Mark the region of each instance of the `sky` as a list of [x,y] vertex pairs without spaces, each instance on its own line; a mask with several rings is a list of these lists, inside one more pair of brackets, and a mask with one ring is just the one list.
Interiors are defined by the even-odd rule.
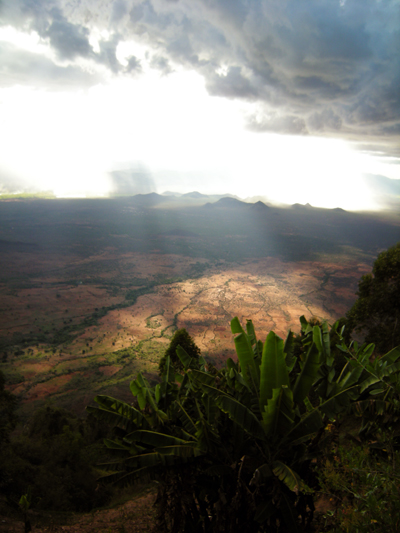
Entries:
[[366,185],[365,176],[380,176],[400,181],[400,0],[0,0],[0,193],[51,190],[57,197],[80,197],[172,191],[184,193],[196,190],[206,194],[232,193],[242,198],[261,196],[275,203],[308,203],[323,207],[354,209],[375,209],[380,207],[374,189]]

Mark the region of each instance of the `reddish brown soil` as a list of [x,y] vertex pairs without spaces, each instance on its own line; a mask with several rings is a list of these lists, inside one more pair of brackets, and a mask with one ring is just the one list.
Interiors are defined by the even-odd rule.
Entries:
[[[144,367],[147,372],[156,372],[159,359],[170,341],[175,326],[187,328],[202,352],[216,364],[221,364],[229,357],[235,357],[230,325],[231,319],[237,315],[243,324],[251,318],[262,341],[271,329],[281,336],[286,336],[288,329],[299,332],[299,317],[304,314],[333,322],[347,311],[354,300],[358,280],[370,267],[350,258],[328,258],[319,262],[286,262],[271,257],[239,263],[222,263],[205,271],[203,277],[154,287],[154,291],[139,297],[134,305],[109,312],[94,325],[81,330],[73,341],[53,348],[45,345],[23,347],[24,357],[9,351],[4,371],[19,374],[10,382],[10,389],[21,396],[24,402],[31,402],[73,390],[76,399],[83,395],[94,396],[95,382],[107,379],[113,380],[113,393],[118,393],[119,375],[124,388],[133,375],[124,379],[124,362],[114,360],[109,354],[131,346],[138,355],[132,372]],[[70,257],[68,266],[65,258],[39,259],[28,254],[12,254],[0,260],[12,271],[10,265],[20,273],[28,275],[36,287],[18,289],[18,285],[0,285],[0,336],[10,339],[15,332],[53,332],[69,324],[77,324],[100,308],[125,302],[126,289],[120,279],[152,279],[159,273],[168,277],[184,275],[193,263],[202,260],[170,255],[129,253],[116,256],[111,250],[89,260]],[[92,269],[100,280],[113,280],[121,285],[113,293],[90,282]],[[83,270],[82,280],[69,285],[63,272],[73,267]],[[91,384],[85,381],[91,375]],[[90,386],[85,392],[84,385]]]

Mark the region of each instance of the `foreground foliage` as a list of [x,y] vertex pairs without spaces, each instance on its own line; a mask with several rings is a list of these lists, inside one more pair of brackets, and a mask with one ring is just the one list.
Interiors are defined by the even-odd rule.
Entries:
[[400,344],[400,243],[379,254],[373,266],[372,273],[362,276],[358,288],[358,299],[347,314],[350,329],[366,333],[366,342],[374,342],[379,353],[383,353]]
[[[294,532],[306,529],[314,517],[313,491],[318,485],[314,464],[325,449],[327,424],[336,421],[342,414],[355,410],[363,419],[362,427],[364,434],[375,431],[371,419],[374,412],[378,417],[383,405],[391,408],[392,421],[396,418],[399,394],[398,379],[400,351],[396,349],[372,362],[373,345],[359,346],[355,343],[347,347],[336,323],[330,330],[327,324],[312,325],[302,316],[302,335],[295,341],[290,331],[285,342],[271,331],[264,343],[257,340],[252,321],[247,321],[245,332],[236,317],[231,324],[238,361],[228,360],[224,369],[209,372],[204,359],[192,357],[180,346],[175,349],[183,368],[182,373],[175,372],[170,357],[166,357],[164,372],[159,383],[152,388],[140,373],[130,386],[136,401],[135,407],[106,396],[95,397],[97,406],[88,408],[95,416],[118,427],[120,438],[106,440],[106,445],[115,455],[116,460],[103,466],[110,480],[130,482],[146,479],[157,479],[160,483],[158,502],[160,530],[174,532],[237,531],[241,529],[251,532],[265,531]],[[331,350],[332,341],[337,339],[345,364],[337,365]]]
[[109,489],[99,486],[93,465],[100,461],[104,456],[100,445],[96,443],[97,437],[90,425],[90,421],[82,421],[63,409],[48,406],[37,411],[24,429],[19,434],[11,436],[8,442],[3,443],[0,458],[0,505],[6,503],[8,508],[21,509],[21,497],[27,494],[31,495],[29,503],[34,510],[74,511],[87,511],[108,501]]
[[347,444],[334,447],[328,457],[322,463],[319,477],[322,491],[333,503],[333,509],[324,514],[324,531],[331,533],[356,533],[360,532],[377,533],[400,530],[400,493],[399,452],[386,450],[378,457],[369,446],[346,442]]

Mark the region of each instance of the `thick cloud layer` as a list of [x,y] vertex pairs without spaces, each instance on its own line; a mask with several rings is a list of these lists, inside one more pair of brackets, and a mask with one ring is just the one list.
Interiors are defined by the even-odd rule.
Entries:
[[[140,61],[133,55],[123,66],[117,58],[117,44],[130,40],[146,45],[148,65],[167,75],[179,66],[194,69],[204,77],[206,87],[210,95],[231,99],[238,99],[253,103],[253,113],[248,119],[248,128],[254,131],[274,131],[278,133],[331,135],[373,142],[382,137],[396,144],[400,135],[400,2],[396,0],[282,0],[109,0],[5,0],[1,21],[25,31],[35,30],[55,53],[54,67],[39,68],[43,58],[11,51],[18,61],[13,62],[2,54],[2,84],[23,83],[23,71],[26,66],[25,83],[47,83],[53,75],[61,83],[69,77],[69,83],[97,83],[99,74],[95,67],[102,67],[108,76],[137,76],[142,71]],[[107,38],[101,38],[96,49],[91,42],[91,34],[107,31]]]

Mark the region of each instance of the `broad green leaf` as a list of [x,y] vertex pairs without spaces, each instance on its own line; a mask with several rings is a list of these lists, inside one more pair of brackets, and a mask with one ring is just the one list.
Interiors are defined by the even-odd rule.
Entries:
[[301,371],[296,380],[293,390],[293,399],[296,404],[300,404],[307,396],[313,383],[317,377],[320,366],[320,354],[314,342],[309,349],[302,367]]
[[237,365],[231,358],[228,358],[226,362],[227,368],[231,370],[233,370],[232,369],[237,371],[238,370]]
[[[314,326],[313,329],[313,342],[316,346],[320,354],[324,357],[325,355],[323,343],[322,338],[321,330],[319,326]],[[325,360],[325,359],[326,358],[322,359]]]
[[301,330],[305,333],[309,325],[307,320],[304,315],[302,315],[299,320],[300,320],[301,326]]
[[325,414],[331,419],[343,411],[345,407],[349,405],[350,401],[354,399],[359,395],[357,391],[358,387],[357,385],[347,388],[336,393],[324,402],[319,405],[319,410]]
[[371,392],[370,390],[370,395],[374,396],[386,392],[386,389],[379,388],[377,389],[373,389]]
[[176,353],[178,356],[185,370],[189,368],[192,361],[192,356],[191,358],[184,349],[179,345],[178,345],[176,349]]
[[155,390],[155,395],[156,403],[158,404],[160,403],[161,395],[161,385],[160,383],[156,385]]
[[257,342],[254,326],[252,321],[251,320],[247,320],[246,324],[246,328],[247,334],[249,338],[251,345],[255,345]]
[[203,384],[210,385],[212,386],[215,382],[215,376],[212,375],[208,373],[200,371],[201,370],[193,370],[187,373],[188,376],[190,381],[198,386],[200,386]]
[[278,460],[273,462],[273,472],[281,481],[285,483],[288,488],[294,492],[301,491],[303,487],[303,483],[301,479],[297,473],[287,465]]
[[238,317],[234,317],[231,321],[230,326],[231,324],[231,330],[232,334],[236,334],[244,332],[239,320]]
[[196,428],[195,423],[193,420],[181,404],[177,401],[175,401],[175,405],[176,405],[178,409],[177,414],[183,425],[187,433],[194,435],[196,432]]
[[139,373],[136,380],[131,381],[130,386],[131,392],[137,397],[140,409],[144,410],[148,403],[152,409],[155,416],[160,423],[164,423],[168,418],[166,414],[159,408],[153,396],[153,393],[147,381],[143,377],[141,373]]
[[294,356],[294,336],[293,331],[289,330],[284,346],[285,362],[289,372],[292,370],[296,362],[296,358]]
[[110,439],[104,439],[103,442],[105,446],[109,449],[111,449],[123,451],[127,452],[131,455],[135,455],[144,451],[143,447],[112,440]]
[[324,321],[321,326],[322,330],[322,345],[324,353],[324,357],[326,358],[326,362],[330,365],[333,363],[333,359],[331,358],[330,345],[330,336],[328,324]]
[[[249,336],[244,331],[237,317],[231,320],[231,330],[233,334],[238,334],[234,339],[236,351],[239,361],[242,374],[245,380],[258,396],[259,380],[259,368],[254,359],[254,355]],[[253,367],[253,373],[254,379],[251,378],[249,367]]]
[[247,432],[257,438],[264,438],[265,434],[262,425],[252,411],[231,396],[217,389],[206,384],[203,384],[202,387],[205,393],[214,398],[217,405],[223,412],[227,413],[230,418]]
[[278,435],[285,435],[293,425],[295,414],[293,408],[293,398],[292,391],[287,386],[283,386],[273,390],[273,394],[272,398],[267,400],[267,404],[264,408],[262,415],[264,423],[265,434],[274,438]]
[[321,414],[318,407],[311,411],[307,412],[302,418],[285,436],[285,441],[294,444],[298,444],[306,440],[312,435],[318,431],[323,426],[323,422]]
[[390,363],[394,363],[399,359],[400,355],[400,346],[394,348],[387,353],[378,360],[382,362],[388,361],[386,362]]
[[[342,389],[350,387],[354,385],[358,385],[361,376],[364,371],[363,366],[356,361],[351,361],[351,364],[349,363],[345,366],[338,379],[337,378],[337,382]],[[352,369],[344,375],[345,370],[350,367]]]
[[268,399],[272,398],[273,393],[273,389],[278,389],[283,385],[289,386],[289,376],[285,361],[283,349],[283,340],[271,331],[268,335],[264,347],[262,357],[260,381],[260,411],[264,412],[264,407],[267,403]]
[[167,356],[165,364],[166,369],[164,373],[164,380],[166,383],[170,383],[174,381],[175,373],[172,365],[171,362],[170,356]]
[[215,401],[219,408],[224,412],[237,424],[253,437],[263,439],[265,438],[265,433],[261,424],[255,415],[245,406],[233,398],[227,395],[220,395]]
[[374,375],[371,375],[361,383],[360,388],[360,393],[362,393],[366,390],[371,386],[381,381],[379,377]]
[[133,407],[125,403],[108,396],[99,395],[94,398],[99,407],[87,407],[87,411],[95,415],[95,417],[113,425],[127,429],[134,425],[149,425],[142,413]]
[[157,447],[154,451],[163,455],[171,455],[182,458],[187,458],[194,457],[198,456],[202,454],[199,449],[198,449],[193,445],[178,445],[174,446]]

